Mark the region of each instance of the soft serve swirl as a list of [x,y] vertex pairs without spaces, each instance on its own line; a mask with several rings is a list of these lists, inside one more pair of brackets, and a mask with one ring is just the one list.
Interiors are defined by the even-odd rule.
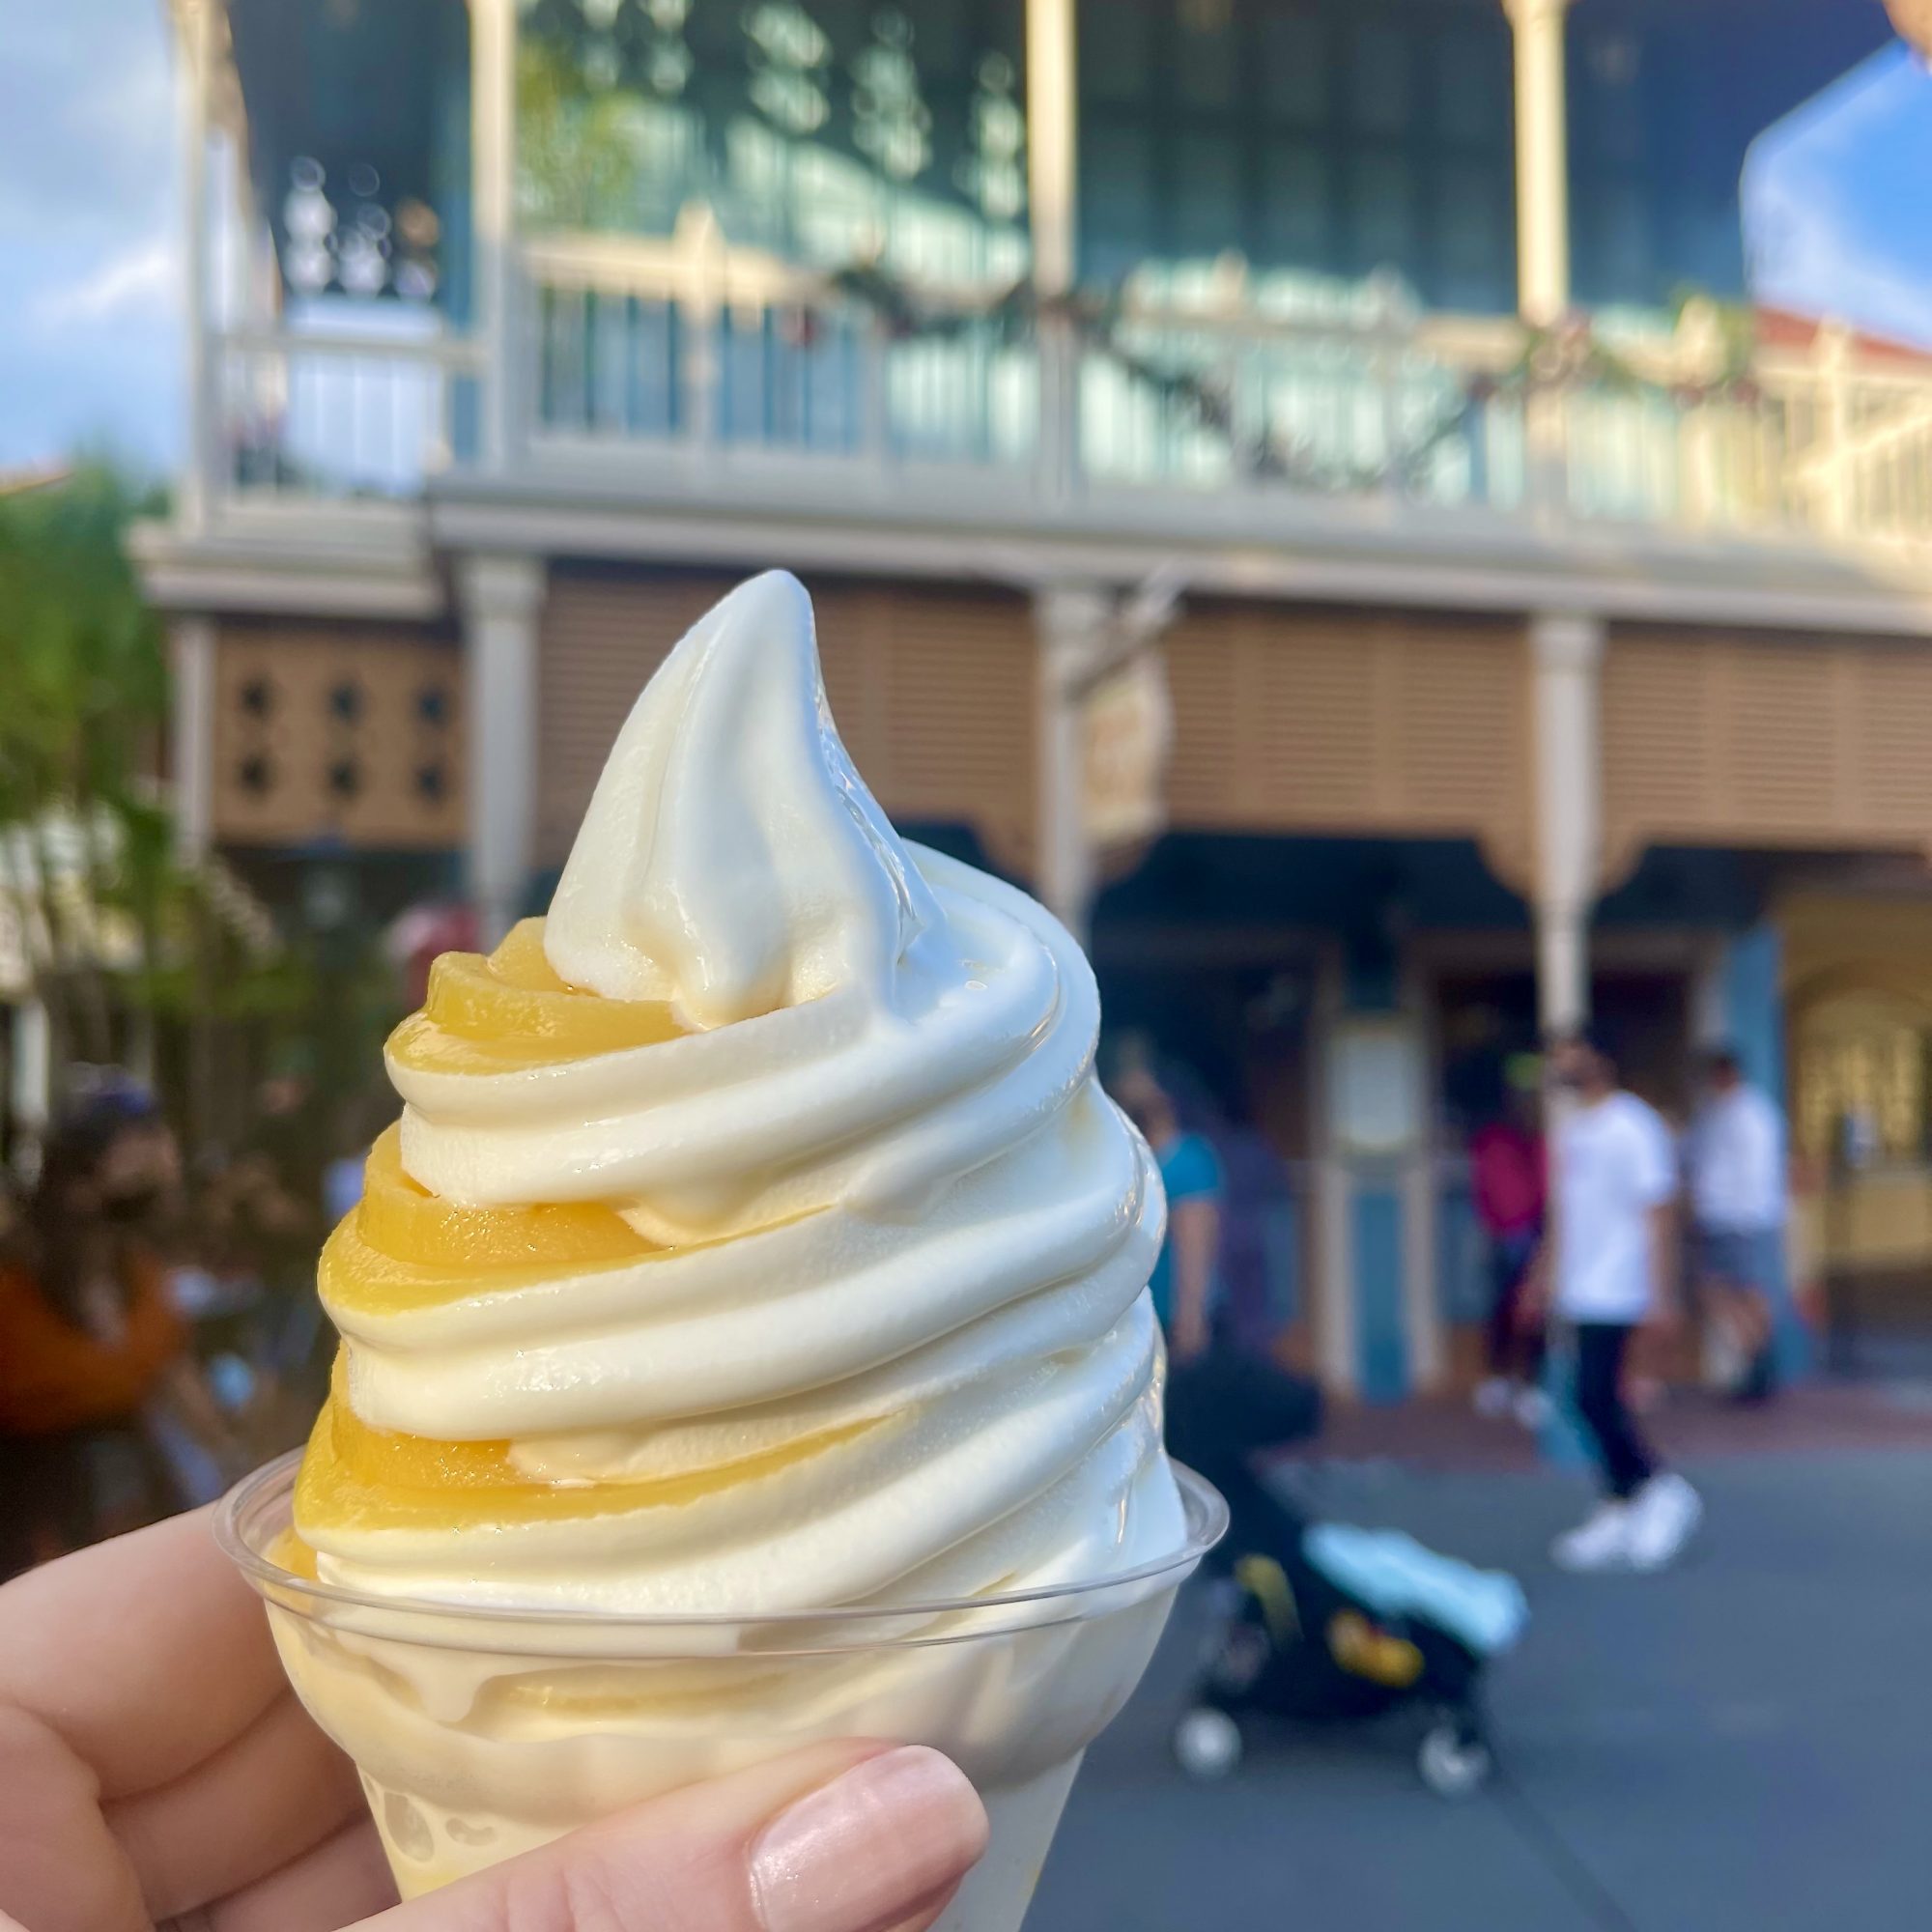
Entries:
[[297,1523],[323,1577],[377,1591],[454,1601],[669,1613],[757,1613],[951,1597],[1102,1576],[1180,1547],[1181,1513],[1160,1444],[1161,1350],[1146,1289],[1165,1208],[1149,1154],[1094,1078],[1098,996],[1079,948],[1039,905],[977,870],[900,840],[853,769],[827,712],[805,591],[780,573],[740,586],[693,629],[645,690],[616,741],[551,908],[491,955],[440,961],[427,1006],[391,1039],[387,1065],[407,1109],[370,1159],[368,1192],[326,1250],[320,1285],[346,1349],[298,1488]]

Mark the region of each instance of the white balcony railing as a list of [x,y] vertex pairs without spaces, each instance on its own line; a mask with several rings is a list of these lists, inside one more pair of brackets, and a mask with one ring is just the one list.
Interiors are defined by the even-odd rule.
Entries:
[[1916,547],[1932,544],[1932,362],[1861,348],[1843,330],[1734,357],[1713,315],[1692,308],[1676,327],[1598,327],[1536,339],[1512,320],[1419,314],[1392,284],[1337,293],[1320,313],[1226,270],[1188,290],[1136,281],[1104,315],[1071,305],[1038,314],[1007,288],[900,290],[859,274],[834,278],[725,244],[710,217],[695,213],[669,241],[554,234],[520,244],[521,308],[502,370],[488,371],[474,343],[438,331],[424,315],[412,335],[351,333],[319,318],[214,338],[217,487],[249,493],[411,496],[435,474],[474,462],[482,383],[508,379],[517,393],[509,469],[527,463],[532,483],[579,458],[661,494],[668,455],[750,466],[774,458],[817,507],[834,507],[843,478],[877,497],[895,470],[992,475],[1015,513],[1085,497],[1096,517],[1121,495],[1220,493],[1284,508],[1311,495],[1565,523]]
[[253,497],[414,497],[430,478],[456,466],[473,451],[484,360],[478,344],[445,332],[432,310],[340,302],[269,326],[217,331],[208,344],[215,422],[206,449],[218,493]]

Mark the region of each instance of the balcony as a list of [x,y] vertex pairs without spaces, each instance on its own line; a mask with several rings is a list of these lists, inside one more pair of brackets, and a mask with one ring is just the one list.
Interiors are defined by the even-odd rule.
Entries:
[[1395,543],[1413,533],[1602,535],[1862,551],[1918,562],[1932,543],[1932,362],[1829,327],[1745,335],[1738,320],[1693,303],[1678,318],[1612,317],[1536,336],[1512,320],[1421,313],[1395,283],[1256,285],[1233,263],[1190,279],[1137,276],[1111,301],[1040,307],[1012,286],[906,290],[861,271],[830,277],[725,244],[712,219],[693,210],[668,241],[558,234],[523,240],[502,365],[427,310],[345,302],[210,335],[202,459],[211,522],[265,506],[404,503],[474,484],[538,501],[584,496],[642,509],[728,501],[772,512],[1110,534],[1208,527],[1251,541],[1291,540],[1323,516],[1354,517]]

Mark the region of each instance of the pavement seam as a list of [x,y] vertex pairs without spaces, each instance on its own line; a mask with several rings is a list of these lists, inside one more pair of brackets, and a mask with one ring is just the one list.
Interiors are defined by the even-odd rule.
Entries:
[[1640,1932],[1639,1925],[1572,1843],[1541,1808],[1519,1780],[1505,1769],[1499,1768],[1492,1787],[1495,1804],[1526,1851],[1539,1861],[1598,1932]]

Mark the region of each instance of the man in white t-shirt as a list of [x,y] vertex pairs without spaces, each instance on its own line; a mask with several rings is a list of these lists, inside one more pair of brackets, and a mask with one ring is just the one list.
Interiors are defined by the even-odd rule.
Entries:
[[1787,1182],[1783,1121],[1774,1101],[1745,1080],[1738,1054],[1720,1047],[1706,1056],[1707,1093],[1688,1137],[1689,1187],[1692,1207],[1698,1286],[1744,1367],[1734,1393],[1741,1401],[1761,1402],[1770,1398],[1775,1385],[1774,1303],[1787,1207]]
[[1599,1040],[1573,1036],[1552,1048],[1552,1075],[1569,1098],[1559,1106],[1550,1150],[1550,1226],[1544,1267],[1554,1313],[1574,1326],[1577,1344],[1576,1406],[1597,1456],[1605,1495],[1592,1517],[1556,1543],[1552,1554],[1563,1568],[1660,1570],[1676,1557],[1695,1527],[1702,1506],[1685,1479],[1662,1468],[1625,1402],[1624,1372],[1631,1338],[1640,1327],[1667,1325],[1675,1320],[1676,1165],[1671,1134],[1654,1109],[1621,1088],[1614,1061]]

